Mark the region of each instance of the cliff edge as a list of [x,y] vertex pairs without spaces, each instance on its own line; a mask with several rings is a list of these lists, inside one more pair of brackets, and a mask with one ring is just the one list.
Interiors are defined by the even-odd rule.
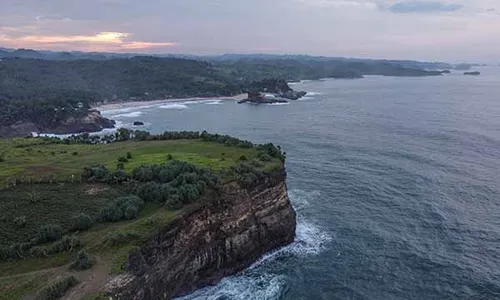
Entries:
[[249,188],[243,188],[235,182],[224,185],[220,193],[207,195],[207,201],[201,201],[199,205],[189,208],[147,242],[145,246],[130,254],[127,261],[122,267],[125,273],[114,277],[106,284],[105,291],[115,299],[133,299],[137,300],[156,299],[168,299],[187,294],[199,288],[218,283],[222,278],[236,273],[248,267],[266,253],[274,249],[287,245],[294,240],[296,224],[296,214],[287,196],[286,173],[283,167],[280,171],[274,171],[262,184]]

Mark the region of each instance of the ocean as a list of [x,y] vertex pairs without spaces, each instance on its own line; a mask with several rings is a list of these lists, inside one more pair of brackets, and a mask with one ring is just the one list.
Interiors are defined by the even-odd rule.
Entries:
[[169,130],[202,130],[233,135],[256,142],[273,142],[280,145],[287,154],[287,182],[290,198],[298,214],[297,235],[293,244],[269,254],[240,274],[225,279],[218,285],[200,290],[181,300],[321,299],[500,299],[500,68],[481,68],[482,76],[464,76],[458,73],[437,77],[412,78],[369,76],[363,79],[307,81],[292,85],[294,89],[310,92],[305,98],[285,105],[262,105],[240,104],[230,101],[211,100],[138,107],[102,112],[106,116],[116,119],[121,126],[130,126],[135,120],[147,123],[141,129],[157,133]]

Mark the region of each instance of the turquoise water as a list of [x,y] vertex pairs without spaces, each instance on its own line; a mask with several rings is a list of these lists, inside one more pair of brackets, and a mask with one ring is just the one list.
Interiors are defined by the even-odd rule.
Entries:
[[158,133],[167,130],[203,130],[234,135],[257,142],[272,141],[281,145],[287,153],[287,163],[289,196],[298,214],[297,238],[295,243],[267,256],[246,271],[224,280],[219,285],[201,290],[182,299],[385,299],[500,299],[500,69],[484,68],[480,77],[468,77],[457,74],[442,77],[416,78],[369,77],[358,80],[331,80],[306,82],[295,85],[295,89],[313,92],[304,99],[285,105],[239,105],[233,102],[211,101],[143,107],[105,112],[126,126],[137,120],[148,122],[144,128]]

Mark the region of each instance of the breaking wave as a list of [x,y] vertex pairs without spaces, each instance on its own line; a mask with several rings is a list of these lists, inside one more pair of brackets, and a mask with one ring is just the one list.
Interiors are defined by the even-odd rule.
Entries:
[[109,116],[112,118],[133,118],[141,116],[144,113],[140,111],[134,111],[136,112],[125,113],[113,115]]
[[183,104],[175,103],[171,104],[168,104],[159,106],[159,108],[166,109],[178,109],[176,110],[184,109],[188,109],[187,105]]

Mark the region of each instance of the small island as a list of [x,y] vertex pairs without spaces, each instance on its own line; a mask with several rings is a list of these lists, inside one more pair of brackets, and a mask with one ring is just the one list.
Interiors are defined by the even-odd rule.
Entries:
[[475,71],[471,72],[465,72],[462,74],[472,76],[477,76],[481,74],[479,71]]
[[303,97],[307,94],[305,91],[294,91],[288,84],[285,80],[269,79],[256,82],[252,82],[247,92],[248,96],[247,98],[238,102],[239,103],[267,104],[278,103],[287,103],[287,100],[297,100]]

